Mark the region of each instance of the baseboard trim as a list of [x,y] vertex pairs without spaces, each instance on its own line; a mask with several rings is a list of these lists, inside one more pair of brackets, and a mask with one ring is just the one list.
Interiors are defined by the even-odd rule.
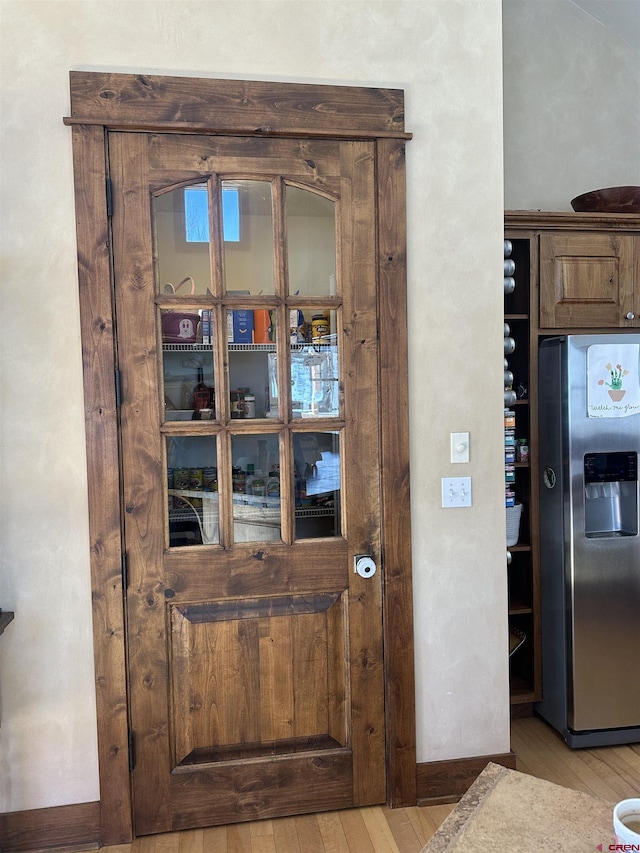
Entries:
[[416,767],[417,779],[417,799],[419,805],[432,805],[455,802],[464,794],[490,761],[510,769],[516,769],[516,757],[514,752],[509,753],[433,762],[418,763]]
[[[101,841],[100,802],[91,802],[29,811],[3,813],[0,817],[0,848],[3,853],[23,853],[50,848],[80,849],[99,848]],[[516,753],[509,753],[443,761],[418,763],[416,767],[417,797],[419,805],[455,802],[464,794],[489,762],[496,763],[511,769],[516,767]]]
[[100,802],[85,803],[16,812],[8,812],[0,815],[0,850],[4,853],[23,853],[23,851],[38,851],[53,848],[68,850],[78,849],[99,848],[101,841],[100,810]]

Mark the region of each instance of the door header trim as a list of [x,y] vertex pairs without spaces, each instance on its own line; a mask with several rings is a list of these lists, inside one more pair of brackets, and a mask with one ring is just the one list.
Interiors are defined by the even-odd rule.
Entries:
[[412,138],[404,129],[404,91],[395,89],[168,76],[70,71],[71,117],[65,118],[65,124],[100,125],[114,129],[203,132],[208,134],[350,138]]

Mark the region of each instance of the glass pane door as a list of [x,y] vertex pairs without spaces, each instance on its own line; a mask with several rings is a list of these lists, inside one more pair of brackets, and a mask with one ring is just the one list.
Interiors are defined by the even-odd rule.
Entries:
[[313,420],[341,419],[339,326],[340,306],[336,276],[336,200],[277,178],[266,180],[230,179],[213,175],[209,179],[163,188],[153,196],[154,248],[161,342],[162,422],[166,445],[168,547],[221,544],[227,548],[236,543],[341,536],[341,429],[312,429]]

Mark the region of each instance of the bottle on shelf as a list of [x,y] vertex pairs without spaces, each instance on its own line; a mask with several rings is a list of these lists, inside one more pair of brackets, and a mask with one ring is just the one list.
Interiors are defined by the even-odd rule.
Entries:
[[193,399],[194,419],[199,419],[202,417],[201,412],[204,410],[212,410],[213,389],[208,386],[204,383],[204,372],[202,367],[198,367],[197,372],[197,383],[193,389]]

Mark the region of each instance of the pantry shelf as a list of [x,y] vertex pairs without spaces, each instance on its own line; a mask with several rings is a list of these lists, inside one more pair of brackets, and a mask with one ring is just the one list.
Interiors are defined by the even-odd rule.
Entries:
[[508,221],[504,237],[511,250],[505,258],[505,276],[508,267],[515,283],[508,291],[505,282],[504,319],[511,340],[509,350],[505,347],[505,372],[513,377],[511,387],[514,392],[508,406],[510,443],[504,449],[508,456],[507,505],[522,505],[516,544],[507,546],[511,561],[507,567],[509,591],[508,619],[511,632],[524,634],[527,638],[510,661],[510,694],[512,706],[539,700],[541,686],[540,661],[539,566],[537,526],[537,349],[532,345],[533,331],[537,326],[536,292],[531,280],[532,262],[529,236],[509,227]]
[[[213,348],[213,344],[193,343],[163,343],[163,352],[184,352],[188,353],[203,352],[212,352]],[[229,343],[227,345],[229,352],[276,352],[276,343]],[[303,342],[290,344],[290,349],[294,352],[308,349],[309,348],[326,350],[330,348],[335,348],[335,341],[321,341]]]

